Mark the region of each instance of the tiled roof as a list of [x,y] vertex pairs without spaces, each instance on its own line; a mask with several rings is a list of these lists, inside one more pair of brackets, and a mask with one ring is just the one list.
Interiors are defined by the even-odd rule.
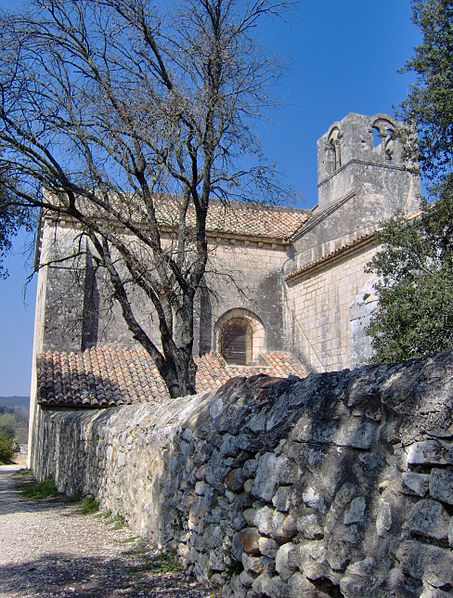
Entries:
[[[144,349],[123,349],[109,346],[91,348],[79,353],[55,352],[48,352],[38,356],[38,401],[41,405],[67,407],[104,407],[145,402],[167,398],[168,393],[156,367]],[[210,353],[196,360],[198,365],[197,380],[197,391],[205,391],[219,387],[233,377],[242,376],[248,377],[260,373],[265,373],[273,377],[286,377],[291,374],[301,377],[306,375],[305,369],[291,356],[285,353],[263,353],[264,366],[228,366],[219,354]]]
[[[278,239],[283,240],[287,239],[298,230],[303,223],[309,218],[310,212],[306,210],[261,204],[241,202],[232,202],[224,203],[217,200],[211,200],[207,221],[207,230],[211,233],[222,233]],[[157,209],[159,222],[170,227],[174,226],[177,215],[176,198],[168,198],[157,203]],[[193,210],[188,213],[189,226],[195,223]]]
[[[211,235],[223,234],[255,237],[283,241],[292,236],[310,216],[311,211],[295,208],[248,202],[229,201],[225,202],[211,198],[209,206],[206,228]],[[162,194],[154,196],[154,204],[158,223],[164,228],[173,229],[177,228],[180,199],[173,195]],[[140,198],[130,197],[126,207],[124,197],[116,196],[111,199],[112,206],[121,212],[122,216],[132,222],[138,223],[146,221],[146,213]],[[111,218],[108,212],[87,203],[82,211],[95,214],[97,218]],[[189,228],[195,226],[195,211],[192,204],[188,211],[186,221]],[[84,200],[80,200],[80,205],[85,204]],[[53,218],[52,213],[48,213],[48,217]]]

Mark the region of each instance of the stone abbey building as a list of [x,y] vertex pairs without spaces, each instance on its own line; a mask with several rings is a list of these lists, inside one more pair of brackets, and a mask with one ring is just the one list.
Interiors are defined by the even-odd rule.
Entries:
[[[261,371],[280,376],[350,368],[366,362],[370,352],[370,343],[365,331],[375,302],[372,275],[365,272],[365,266],[379,249],[375,234],[380,223],[398,212],[412,213],[418,209],[419,180],[403,161],[401,144],[393,136],[395,124],[391,117],[380,114],[369,116],[352,113],[330,127],[318,142],[318,205],[311,210],[237,203],[228,206],[214,201],[210,209],[208,226],[212,243],[211,256],[206,275],[206,289],[199,295],[195,344],[199,390],[215,387],[236,374],[249,375]],[[165,388],[147,354],[133,339],[116,304],[112,303],[102,274],[93,268],[88,246],[83,259],[61,261],[62,257],[72,255],[80,233],[73,222],[43,217],[38,258],[52,262],[39,270],[34,349],[33,399],[44,407],[103,406],[148,400],[166,395]],[[141,324],[158,338],[152,314],[141,313]],[[159,207],[163,215],[172,208],[170,198]]]
[[[308,372],[344,369],[366,362],[370,348],[365,329],[375,302],[372,277],[364,268],[379,248],[375,233],[382,221],[399,211],[417,213],[418,180],[405,166],[390,117],[351,114],[332,126],[318,142],[319,204],[311,211],[236,203],[226,206],[213,201],[209,211],[210,255],[204,291],[198,296],[195,358],[198,363],[197,386],[197,395],[164,401],[166,390],[146,352],[134,342],[110,296],[102,271],[93,268],[93,254],[73,222],[45,218],[42,227],[36,325],[30,464],[39,482],[52,475],[59,490],[68,495],[92,496],[103,510],[123,517],[132,532],[178,558],[184,570],[222,598],[271,597],[451,596],[453,585],[452,519],[453,457],[451,402],[453,378],[451,352],[398,364],[305,376]],[[166,196],[157,203],[162,234],[177,200]],[[141,307],[140,324],[155,335],[155,320]],[[262,372],[285,379],[250,376]],[[144,306],[137,292],[136,306]],[[130,209],[136,223],[138,210]]]

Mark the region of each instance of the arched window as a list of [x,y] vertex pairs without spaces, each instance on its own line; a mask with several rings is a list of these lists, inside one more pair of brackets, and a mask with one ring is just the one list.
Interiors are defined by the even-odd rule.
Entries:
[[250,365],[258,363],[261,355],[266,349],[266,339],[265,330],[263,324],[256,314],[245,308],[232,308],[219,317],[214,328],[214,345],[218,353],[222,355],[226,362],[233,364]]
[[326,148],[327,154],[328,170],[332,173],[341,167],[341,142],[342,134],[339,129],[336,125],[331,131],[328,136]]
[[374,146],[379,147],[385,160],[392,161],[394,149],[393,144],[395,126],[389,119],[380,117],[373,122],[372,128],[374,139]]
[[221,353],[227,363],[231,363],[243,365],[249,365],[252,361],[253,349],[252,345],[253,339],[253,333],[252,328],[248,320],[244,318],[232,318],[226,322],[222,328],[221,335]]

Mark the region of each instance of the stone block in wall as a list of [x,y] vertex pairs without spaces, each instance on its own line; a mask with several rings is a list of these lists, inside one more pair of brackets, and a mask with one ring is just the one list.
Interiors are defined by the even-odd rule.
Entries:
[[[291,515],[287,515],[274,529],[272,533],[272,537],[279,543],[284,543],[290,541],[297,533],[297,529],[296,522],[295,518]],[[281,514],[277,511],[279,519]]]
[[451,588],[453,585],[453,553],[451,550],[413,540],[403,541],[398,548],[396,555],[402,572],[414,579],[422,580],[426,582],[431,586],[435,588]]
[[311,419],[307,417],[300,420],[293,430],[291,437],[295,442],[309,442],[362,449],[369,449],[374,442],[376,429],[376,423],[369,421],[361,421],[357,418],[343,421],[331,422],[323,422],[323,425],[313,426]]
[[440,503],[436,501],[428,499],[424,499],[417,502],[411,510],[407,520],[407,526],[411,533],[417,535],[436,540],[447,540],[448,526],[450,517],[444,506]]
[[432,469],[429,484],[429,490],[432,497],[450,505],[453,505],[453,471],[449,470],[439,469]]
[[403,491],[409,494],[418,496],[423,497],[428,493],[429,485],[429,474],[409,473],[405,473],[402,477],[402,483]]
[[259,530],[261,534],[269,536],[273,535],[274,531],[282,524],[285,518],[285,515],[266,505],[262,507],[257,509],[255,513],[255,523]]
[[226,484],[229,490],[236,493],[241,491],[243,489],[245,478],[242,468],[238,468],[231,470],[228,474],[226,478]]
[[256,497],[270,501],[273,497],[277,489],[278,484],[285,481],[289,483],[295,481],[296,471],[295,465],[290,463],[286,457],[278,457],[273,453],[268,452],[261,456],[259,460],[252,492]]
[[385,537],[388,533],[392,526],[393,521],[392,510],[391,505],[387,502],[385,500],[381,500],[379,506],[376,517],[376,531],[379,537]]
[[280,546],[275,557],[275,566],[278,573],[283,581],[287,582],[292,575],[298,570],[299,556],[298,546],[291,541]]
[[265,565],[260,557],[256,556],[251,556],[247,553],[243,553],[241,558],[244,569],[246,572],[258,575],[264,572],[265,568]]
[[362,545],[364,533],[363,527],[357,524],[352,524],[347,526],[337,523],[333,530],[326,536],[327,547],[326,560],[333,571],[344,571],[351,560],[359,560],[365,556]]
[[275,494],[272,499],[272,503],[276,509],[283,512],[288,512],[290,504],[289,502],[290,494],[290,486],[280,486],[277,490]]
[[373,558],[367,558],[353,563],[347,567],[345,574],[341,579],[339,584],[341,592],[344,597],[350,598],[354,597],[359,598],[366,596],[368,598],[379,598],[386,595],[385,586],[386,579],[382,574],[379,566]]
[[259,541],[258,541],[261,554],[270,558],[275,558],[276,555],[279,548],[279,546],[276,541],[271,538],[264,537],[260,537]]
[[324,531],[318,520],[318,516],[313,513],[297,517],[296,523],[297,529],[300,533],[303,538],[310,540],[314,540],[319,539],[324,537]]
[[237,542],[242,548],[245,553],[253,555],[260,555],[259,541],[261,536],[257,528],[247,527],[236,534]]
[[252,590],[256,596],[265,596],[269,598],[287,598],[288,594],[288,589],[286,584],[277,576],[271,577],[268,573],[263,573],[256,579],[252,585]]
[[444,444],[436,440],[426,440],[412,444],[409,448],[407,456],[407,463],[409,467],[419,466],[453,465],[453,448],[446,447]]
[[364,496],[360,496],[353,499],[350,504],[346,512],[344,513],[343,522],[346,525],[350,525],[354,523],[363,523],[365,516],[366,500]]

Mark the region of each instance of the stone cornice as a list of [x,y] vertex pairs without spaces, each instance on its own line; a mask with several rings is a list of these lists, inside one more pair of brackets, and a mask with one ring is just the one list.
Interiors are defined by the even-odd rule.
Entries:
[[327,177],[320,181],[317,186],[318,188],[351,165],[356,164],[364,166],[370,166],[382,168],[392,170],[411,172],[411,170],[406,166],[400,166],[388,164],[382,162],[378,162],[356,159],[352,159],[340,167]]
[[351,242],[319,259],[309,263],[289,274],[285,276],[284,280],[288,284],[293,284],[313,273],[327,266],[330,266],[339,260],[349,255],[359,251],[369,246],[376,245],[380,243],[377,237],[377,232],[373,231]]

